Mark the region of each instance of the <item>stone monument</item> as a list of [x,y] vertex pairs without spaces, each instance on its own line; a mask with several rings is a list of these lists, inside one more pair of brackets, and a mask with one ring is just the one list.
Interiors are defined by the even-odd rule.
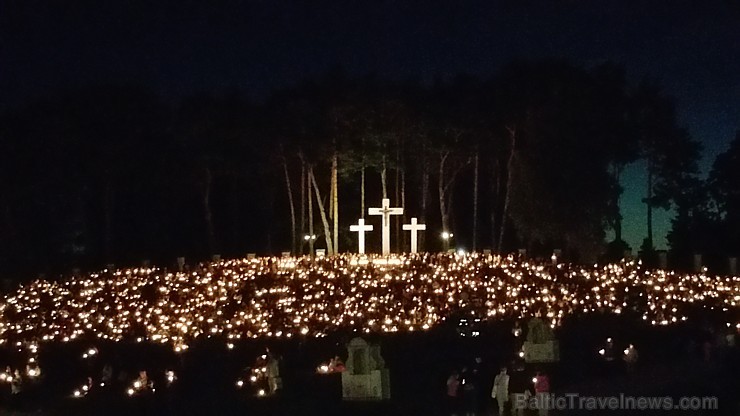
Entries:
[[733,276],[737,274],[737,257],[730,257],[728,260],[728,264],[729,274]]
[[693,269],[695,273],[698,273],[702,271],[703,264],[702,263],[702,255],[700,254],[694,254],[693,257]]
[[524,354],[524,360],[528,363],[549,363],[559,361],[559,344],[555,339],[554,335],[550,326],[541,319],[537,317],[530,319],[528,326],[527,339],[523,344],[522,350]]
[[659,268],[664,270],[668,268],[667,251],[665,250],[660,250],[656,253],[658,253],[658,264]]
[[390,387],[389,372],[380,354],[380,345],[370,344],[360,337],[356,337],[348,343],[348,358],[346,364],[346,371],[342,372],[342,394],[344,400],[385,400],[390,399]]

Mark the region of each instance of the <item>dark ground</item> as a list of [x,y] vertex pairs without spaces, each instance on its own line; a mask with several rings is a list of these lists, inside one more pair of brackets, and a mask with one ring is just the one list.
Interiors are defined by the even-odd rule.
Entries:
[[[1,414],[44,415],[330,415],[444,415],[445,381],[451,369],[471,364],[476,356],[482,357],[481,415],[496,414],[490,396],[493,378],[500,364],[510,361],[516,348],[514,339],[510,334],[511,322],[499,322],[480,326],[480,338],[461,337],[454,325],[423,333],[372,336],[367,338],[381,343],[383,356],[391,374],[392,400],[385,402],[342,402],[340,375],[315,375],[314,368],[336,354],[347,355],[343,346],[352,334],[335,334],[327,338],[273,342],[237,342],[235,350],[227,350],[224,340],[204,339],[196,344],[179,356],[164,347],[133,343],[97,344],[101,354],[93,360],[81,360],[81,352],[92,344],[83,342],[60,345],[42,345],[39,356],[44,378],[35,385],[27,386],[20,395],[10,396],[8,384],[2,384]],[[538,367],[549,372],[553,392],[603,396],[625,394],[647,396],[718,396],[720,410],[679,414],[740,415],[740,349],[720,346],[721,325],[714,333],[706,318],[671,327],[652,327],[628,316],[592,315],[568,320],[557,332],[561,345],[561,360],[559,364]],[[235,382],[267,345],[282,356],[281,374],[285,387],[278,397],[256,398],[246,389],[236,389]],[[620,362],[608,368],[596,353],[606,337],[613,337],[619,352],[629,343],[634,343],[640,352],[640,362],[634,373],[628,373]],[[84,382],[88,374],[97,378],[104,363],[112,364],[116,373],[125,372],[124,381],[108,390],[94,389],[87,397],[76,399],[70,397],[71,392]],[[123,392],[140,369],[146,369],[156,382],[156,392],[150,396],[127,397]],[[554,411],[549,414],[656,414],[648,411]],[[178,379],[172,388],[165,388],[164,380],[157,381],[168,367],[177,370]],[[711,360],[705,361],[701,347],[705,340],[713,343]],[[3,366],[13,360],[12,351],[3,351]],[[528,365],[527,374],[532,374],[536,367]]]

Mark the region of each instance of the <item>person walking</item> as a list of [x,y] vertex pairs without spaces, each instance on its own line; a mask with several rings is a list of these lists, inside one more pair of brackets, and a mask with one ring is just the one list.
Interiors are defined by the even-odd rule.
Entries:
[[502,367],[499,374],[495,376],[491,396],[491,397],[497,401],[498,409],[498,415],[503,416],[505,413],[505,408],[509,398],[509,377],[506,367]]
[[464,368],[462,375],[462,382],[463,398],[465,405],[465,416],[477,416],[478,412],[479,402],[478,398],[479,392],[479,374],[475,368],[472,369]]

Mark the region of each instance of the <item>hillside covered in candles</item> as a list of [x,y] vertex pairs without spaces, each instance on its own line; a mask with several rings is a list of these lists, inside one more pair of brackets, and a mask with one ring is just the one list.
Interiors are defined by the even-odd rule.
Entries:
[[230,348],[241,338],[272,338],[321,337],[336,331],[371,333],[425,331],[453,316],[467,315],[482,321],[533,316],[544,316],[556,329],[567,316],[592,313],[632,314],[654,325],[667,325],[689,319],[697,310],[714,309],[729,325],[740,329],[740,277],[682,274],[661,270],[648,270],[633,262],[589,267],[545,264],[478,254],[421,254],[383,258],[349,255],[320,258],[266,258],[223,260],[179,271],[156,268],[110,270],[56,281],[36,280],[3,297],[0,307],[0,343],[37,343],[88,340],[136,341],[168,344],[180,352],[200,337],[222,338]]

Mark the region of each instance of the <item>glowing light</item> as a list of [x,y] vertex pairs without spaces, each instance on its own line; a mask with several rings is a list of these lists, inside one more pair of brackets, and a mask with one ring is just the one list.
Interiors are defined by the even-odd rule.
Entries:
[[[155,268],[122,269],[80,276],[56,282],[35,280],[0,299],[0,344],[11,344],[36,354],[39,342],[66,342],[93,337],[115,342],[127,340],[168,344],[178,353],[188,350],[188,344],[200,337],[221,336],[227,339],[226,348],[233,349],[237,339],[317,337],[348,329],[365,334],[427,330],[444,322],[452,309],[471,308],[471,319],[495,320],[508,319],[510,311],[518,319],[526,319],[541,310],[551,326],[556,328],[568,316],[604,310],[617,314],[634,311],[647,323],[664,326],[686,321],[690,311],[699,306],[724,312],[733,317],[728,327],[740,328],[735,316],[740,300],[739,278],[644,270],[634,261],[597,267],[560,264],[554,272],[550,263],[520,262],[512,256],[450,255],[446,253],[382,256],[344,254],[315,260],[309,257],[263,258],[223,260],[191,272],[170,272]],[[224,310],[231,301],[239,304],[238,314],[226,317]],[[152,286],[159,297],[153,301],[142,296],[142,289]],[[81,351],[86,359],[100,355],[95,346]],[[46,298],[53,300],[53,306],[41,309],[39,305]],[[639,306],[627,302],[639,296]],[[394,287],[404,288],[397,294]],[[464,331],[475,337],[475,331]]]

